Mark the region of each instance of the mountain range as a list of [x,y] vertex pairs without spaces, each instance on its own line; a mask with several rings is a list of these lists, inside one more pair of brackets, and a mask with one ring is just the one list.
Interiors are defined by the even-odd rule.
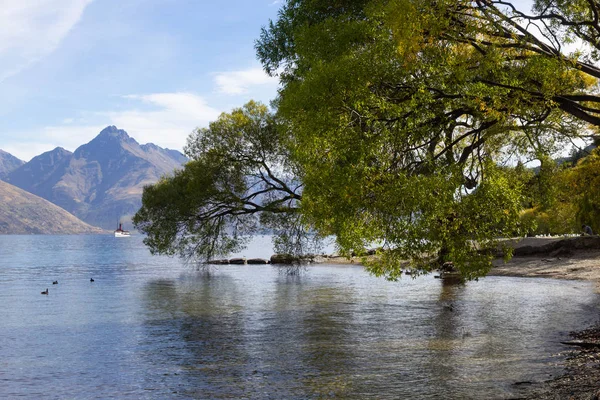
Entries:
[[88,224],[105,229],[114,229],[119,221],[133,215],[141,205],[141,197],[144,186],[157,182],[162,176],[172,174],[175,169],[181,168],[187,159],[182,153],[150,144],[141,145],[124,131],[113,126],[109,126],[100,132],[94,139],[71,152],[59,147],[35,157],[25,164],[3,151],[0,156],[0,179],[23,190],[47,200],[67,211]]

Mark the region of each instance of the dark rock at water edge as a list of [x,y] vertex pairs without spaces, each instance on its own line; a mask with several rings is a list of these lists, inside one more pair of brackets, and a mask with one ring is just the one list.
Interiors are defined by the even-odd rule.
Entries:
[[269,264],[269,260],[261,258],[254,258],[250,259],[240,258],[232,258],[234,259],[229,259],[211,260],[207,261],[206,264],[219,265],[238,264],[236,265],[253,264],[251,265]]
[[247,260],[247,264],[259,265],[262,264],[269,264],[269,260],[260,258],[252,258],[254,259],[249,259]]
[[571,348],[566,352],[567,358],[564,363],[565,373],[548,381],[542,382],[531,390],[525,399],[586,399],[600,400],[600,325],[582,331],[569,333],[573,340],[561,342]]
[[285,265],[298,264],[311,263],[316,261],[316,257],[313,255],[300,256],[296,256],[288,254],[276,254],[270,257],[270,264],[287,264]]

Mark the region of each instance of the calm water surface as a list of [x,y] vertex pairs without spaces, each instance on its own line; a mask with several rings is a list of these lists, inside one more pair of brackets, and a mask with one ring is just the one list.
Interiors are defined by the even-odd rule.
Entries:
[[[491,277],[462,286],[446,285],[430,276],[393,283],[367,275],[360,267],[322,265],[310,268],[298,277],[289,277],[270,266],[222,266],[207,275],[174,259],[150,256],[139,236],[119,239],[109,236],[0,236],[0,397],[99,398],[262,398],[285,399],[328,398],[426,399],[507,398],[521,395],[528,385],[513,385],[521,381],[542,381],[560,372],[560,357],[550,356],[566,349],[558,342],[565,339],[567,332],[594,323],[598,301],[591,285],[583,282]],[[255,243],[244,255],[268,256],[271,248],[262,238]],[[48,297],[39,293],[49,287]]]

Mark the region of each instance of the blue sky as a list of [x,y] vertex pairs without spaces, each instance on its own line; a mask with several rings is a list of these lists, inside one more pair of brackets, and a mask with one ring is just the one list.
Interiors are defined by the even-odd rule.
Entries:
[[[282,0],[6,0],[0,9],[0,119],[0,148],[26,161],[43,152],[60,146],[72,151],[90,140],[109,124],[125,130],[140,143],[152,142],[161,146],[181,150],[190,131],[199,126],[205,126],[220,114],[253,99],[267,103],[276,96],[277,80],[266,76],[255,57],[254,42],[260,32],[260,28],[276,17]],[[531,0],[516,0],[515,4],[525,9],[530,9]]]
[[186,0],[10,0],[0,8],[0,117],[3,123],[0,129],[0,148],[26,161],[36,155],[60,146],[72,151],[78,146],[91,140],[105,126],[114,125],[124,129],[140,143],[152,142],[164,147],[182,149],[187,136],[195,127],[205,126],[222,112],[242,105],[251,98],[267,103],[276,96],[277,80],[266,76],[255,56],[254,43],[260,32],[260,28],[276,17],[280,3],[273,0],[226,0],[220,1]]

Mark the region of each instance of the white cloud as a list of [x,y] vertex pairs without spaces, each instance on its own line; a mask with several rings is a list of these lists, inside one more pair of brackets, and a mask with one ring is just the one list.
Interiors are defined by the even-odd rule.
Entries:
[[251,86],[267,85],[275,87],[278,83],[278,79],[275,77],[270,77],[260,68],[251,68],[251,69],[217,73],[214,79],[217,86],[217,90],[221,93],[229,95],[237,95],[246,93]]
[[77,125],[70,124],[66,125],[49,126],[42,128],[37,136],[44,139],[45,142],[54,143],[54,144],[50,149],[58,147],[62,147],[68,150],[72,151],[80,145],[86,143],[92,139],[106,126],[104,125],[93,125],[79,124]]
[[[14,136],[19,137],[19,141],[14,141],[1,144],[0,148],[26,161],[39,154],[60,147],[73,151],[79,146],[90,141],[104,128],[109,125],[114,125],[127,131],[129,135],[142,144],[151,142],[162,147],[181,150],[185,144],[188,136],[196,127],[207,126],[209,122],[216,119],[220,113],[217,109],[210,107],[203,98],[191,93],[177,92],[175,93],[160,93],[144,95],[130,95],[125,97],[133,102],[132,108],[119,111],[111,111],[88,113],[82,118],[70,118],[64,119],[62,124],[54,126],[48,126],[34,132],[24,132]],[[33,138],[26,142],[22,138]]]
[[2,2],[0,9],[0,82],[33,64],[54,51],[80,19],[85,9],[93,0],[13,0]]

